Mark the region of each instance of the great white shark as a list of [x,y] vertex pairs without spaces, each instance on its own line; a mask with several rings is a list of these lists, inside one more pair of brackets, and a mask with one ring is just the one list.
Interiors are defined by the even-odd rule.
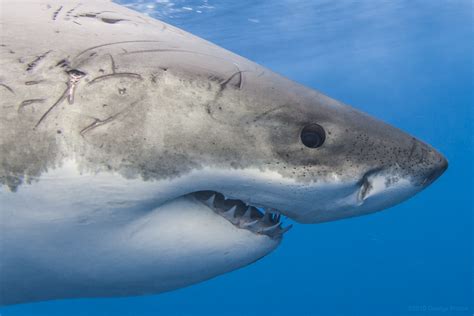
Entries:
[[245,266],[268,254],[278,246],[289,227],[281,224],[281,215],[300,223],[318,223],[367,214],[387,208],[407,199],[428,186],[447,169],[447,160],[432,147],[399,130],[311,89],[289,80],[244,58],[172,26],[108,1],[92,0],[1,0],[0,91],[0,305],[66,298],[126,296],[158,293],[184,287]]

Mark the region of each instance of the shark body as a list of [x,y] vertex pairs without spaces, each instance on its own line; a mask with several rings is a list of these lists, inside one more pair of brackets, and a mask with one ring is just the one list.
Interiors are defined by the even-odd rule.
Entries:
[[0,58],[0,305],[64,298],[125,296],[158,293],[193,284],[247,265],[268,254],[278,246],[288,228],[280,224],[282,214],[299,223],[317,223],[367,214],[387,208],[412,196],[433,182],[447,167],[446,159],[432,147],[399,130],[311,89],[291,81],[231,52],[165,23],[109,2],[61,0],[21,1],[5,0],[3,4]]

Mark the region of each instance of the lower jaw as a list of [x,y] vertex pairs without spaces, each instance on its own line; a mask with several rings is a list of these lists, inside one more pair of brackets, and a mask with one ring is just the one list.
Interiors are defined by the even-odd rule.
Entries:
[[[118,216],[99,216],[95,213],[85,222],[78,222],[78,217],[72,217],[66,220],[43,220],[34,215],[28,223],[23,216],[13,217],[14,225],[0,221],[0,230],[2,234],[2,277],[0,288],[5,294],[0,297],[0,304],[26,303],[31,301],[68,298],[124,296],[158,293],[184,287],[248,265],[265,256],[278,247],[280,240],[238,228],[191,195],[172,199],[152,209],[132,210],[122,218],[123,212],[117,212]],[[22,278],[36,282],[18,282]],[[15,229],[22,226],[26,229]]]
[[213,191],[199,191],[189,194],[227,220],[235,226],[241,229],[245,229],[256,234],[265,235],[273,239],[281,239],[284,233],[288,231],[293,226],[282,227],[281,219],[281,215],[279,211],[274,209],[263,209],[248,205],[244,201],[226,198],[223,194]]

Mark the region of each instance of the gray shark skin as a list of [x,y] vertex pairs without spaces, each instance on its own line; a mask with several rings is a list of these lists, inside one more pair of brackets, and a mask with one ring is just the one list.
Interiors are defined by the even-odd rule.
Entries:
[[0,64],[0,304],[12,304],[64,298],[124,296],[159,293],[194,284],[250,264],[277,248],[288,228],[281,224],[281,214],[299,223],[317,223],[367,214],[390,207],[409,198],[436,180],[447,168],[447,160],[432,147],[399,130],[311,89],[291,81],[231,52],[160,21],[105,1],[41,0],[3,0]]

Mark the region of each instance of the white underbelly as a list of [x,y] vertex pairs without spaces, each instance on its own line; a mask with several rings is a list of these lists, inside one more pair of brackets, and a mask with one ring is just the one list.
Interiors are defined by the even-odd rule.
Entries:
[[206,206],[190,196],[180,197],[161,204],[158,183],[149,183],[136,179],[126,179],[118,175],[78,175],[72,165],[70,170],[67,165],[46,173],[40,181],[21,186],[16,193],[2,189],[1,195],[0,224],[0,303],[7,304],[60,298],[135,295],[163,292],[189,285],[247,265],[269,253],[278,246],[279,241],[238,228]]

